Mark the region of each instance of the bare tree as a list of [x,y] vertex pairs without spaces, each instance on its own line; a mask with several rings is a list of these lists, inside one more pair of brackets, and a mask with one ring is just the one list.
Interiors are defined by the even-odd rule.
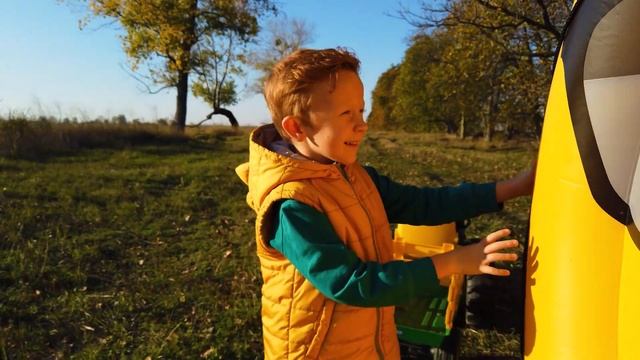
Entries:
[[213,115],[224,115],[233,127],[238,127],[239,124],[233,112],[224,106],[237,104],[238,98],[234,77],[244,75],[241,65],[245,62],[245,43],[232,32],[226,32],[203,40],[197,47],[197,55],[193,59],[194,64],[193,70],[198,77],[191,87],[195,96],[200,97],[212,107],[213,111],[195,126],[199,126],[208,120],[212,119]]
[[264,28],[258,47],[251,52],[248,58],[248,63],[261,74],[250,89],[256,93],[262,93],[264,83],[274,65],[281,59],[313,41],[313,26],[301,19],[293,19],[284,18],[280,19],[271,20]]
[[562,41],[563,29],[571,11],[572,0],[447,0],[436,5],[431,5],[428,1],[420,0],[420,11],[412,11],[406,6],[401,5],[396,14],[419,30],[426,31],[433,28],[450,28],[460,26],[474,27],[488,39],[502,47],[513,56],[522,56],[549,60],[553,59],[557,45]]

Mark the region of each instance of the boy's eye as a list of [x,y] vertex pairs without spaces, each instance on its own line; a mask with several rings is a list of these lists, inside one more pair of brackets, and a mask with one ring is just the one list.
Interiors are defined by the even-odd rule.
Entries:
[[343,112],[340,114],[340,116],[349,115],[352,113],[350,112],[352,111],[348,110]]

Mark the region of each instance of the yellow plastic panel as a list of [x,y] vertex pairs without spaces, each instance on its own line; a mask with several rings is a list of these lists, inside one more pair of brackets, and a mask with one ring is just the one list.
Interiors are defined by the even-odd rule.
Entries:
[[455,243],[456,241],[457,235],[454,222],[436,226],[416,226],[401,224],[397,225],[396,232],[397,236],[401,237],[405,243],[409,243],[423,245],[439,245],[444,242]]
[[[457,238],[457,234],[455,230],[455,222],[437,226],[416,226],[400,224],[396,227],[394,235],[394,258],[397,260],[413,260],[432,256],[454,250],[456,245],[454,243]],[[452,330],[454,316],[459,304],[460,296],[463,290],[464,276],[460,274],[454,274],[446,278],[440,280],[440,285],[448,287],[447,306],[445,313],[445,327]]]
[[639,326],[640,316],[640,250],[631,237],[629,231],[626,231],[624,237],[621,278],[620,285],[620,301],[618,319],[618,359],[623,360],[637,360],[640,356],[638,333],[640,334]]

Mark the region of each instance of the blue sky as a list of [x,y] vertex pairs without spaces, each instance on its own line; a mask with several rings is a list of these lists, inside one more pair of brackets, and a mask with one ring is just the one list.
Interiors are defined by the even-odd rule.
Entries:
[[[137,118],[149,120],[161,117],[172,118],[175,110],[175,91],[167,90],[155,95],[147,94],[137,81],[124,71],[127,61],[118,38],[119,31],[115,26],[97,28],[94,24],[80,31],[78,21],[85,15],[80,9],[58,4],[57,0],[1,0],[0,5],[0,43],[2,47],[0,58],[0,117],[12,114],[67,116],[81,119],[124,114],[130,119]],[[287,16],[306,20],[314,28],[314,40],[308,47],[319,48],[344,46],[354,50],[362,62],[361,75],[365,86],[367,110],[370,109],[370,94],[379,75],[392,65],[400,62],[407,46],[407,40],[413,30],[405,21],[388,16],[399,7],[399,2],[392,0],[279,0],[280,8]],[[242,125],[256,124],[270,121],[262,96],[242,94],[240,103],[231,107]],[[187,123],[197,122],[211,111],[206,104],[190,95]],[[215,123],[226,123],[226,119],[222,117]]]

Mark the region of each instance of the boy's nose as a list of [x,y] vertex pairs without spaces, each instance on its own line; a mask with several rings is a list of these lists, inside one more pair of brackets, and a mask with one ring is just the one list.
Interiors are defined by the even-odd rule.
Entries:
[[356,117],[355,122],[356,122],[355,126],[355,130],[359,132],[363,132],[367,130],[368,129],[368,125],[364,119],[363,115],[362,114],[358,114]]

